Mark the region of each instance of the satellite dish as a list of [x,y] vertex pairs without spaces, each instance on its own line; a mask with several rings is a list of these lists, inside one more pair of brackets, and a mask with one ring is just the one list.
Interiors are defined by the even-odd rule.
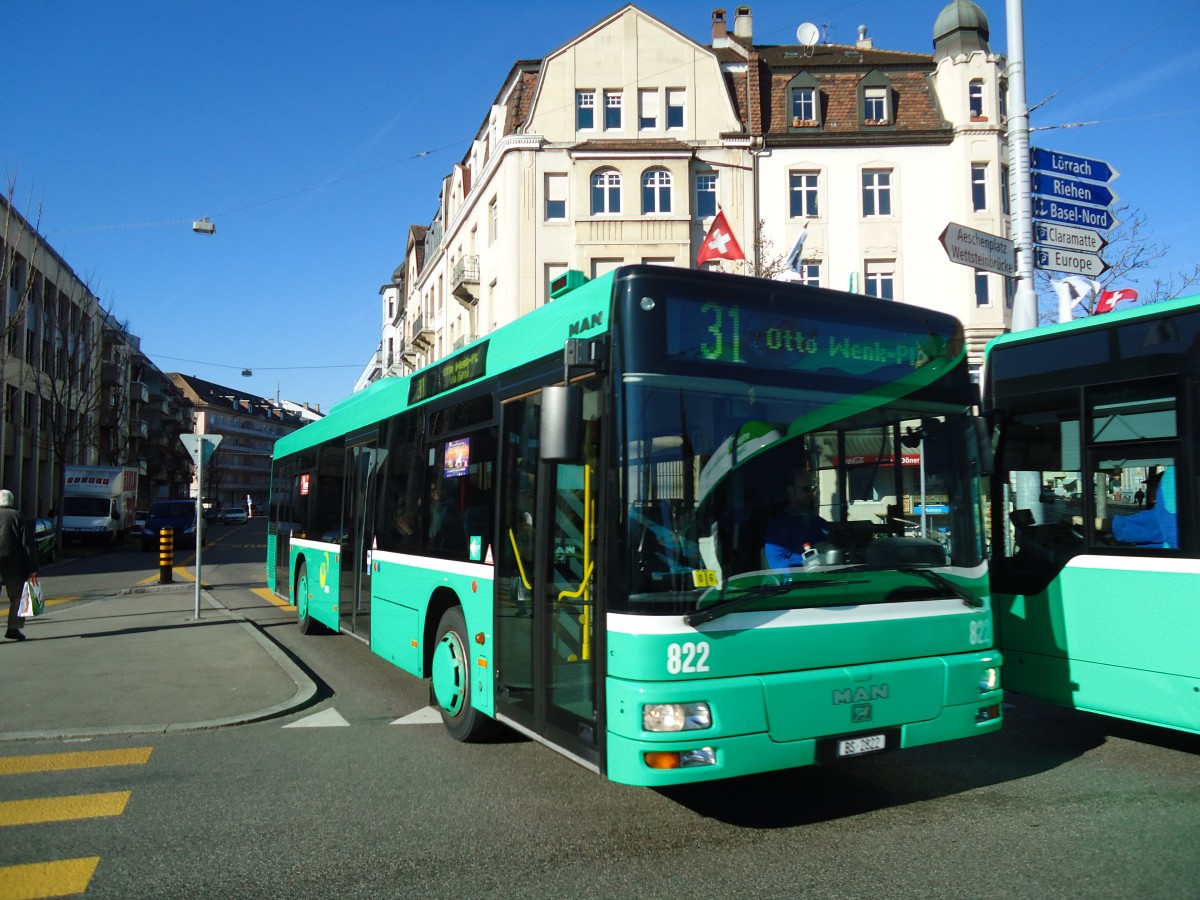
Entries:
[[802,45],[812,47],[820,40],[820,32],[816,25],[812,23],[806,22],[797,27],[796,34],[797,41]]

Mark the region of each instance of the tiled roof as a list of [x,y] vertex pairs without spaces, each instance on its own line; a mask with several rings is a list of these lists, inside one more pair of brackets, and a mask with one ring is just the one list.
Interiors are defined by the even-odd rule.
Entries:
[[[727,47],[715,51],[723,63],[746,67],[742,71],[725,71],[726,82],[741,120],[751,133],[790,138],[798,142],[818,142],[854,140],[898,142],[913,140],[949,140],[953,133],[950,125],[944,120],[927,77],[933,72],[933,56],[926,54],[869,49],[838,45],[802,46],[771,45],[754,47],[749,60]],[[876,69],[888,79],[892,86],[893,119],[887,128],[875,128],[861,124],[858,106],[858,86],[863,77]],[[790,130],[788,85],[802,71],[816,80],[821,96],[821,126],[801,131]],[[748,85],[753,102],[747,101]]]
[[852,68],[857,71],[862,71],[890,66],[923,67],[929,71],[933,70],[933,59],[931,54],[859,48],[845,45],[820,45],[809,47],[794,45],[762,45],[755,48],[761,60],[774,70],[792,67],[796,69]]

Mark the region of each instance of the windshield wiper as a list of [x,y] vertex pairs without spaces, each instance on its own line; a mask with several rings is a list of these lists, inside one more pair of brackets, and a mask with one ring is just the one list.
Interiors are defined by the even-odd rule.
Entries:
[[982,600],[939,573],[930,570],[911,567],[902,567],[895,570],[905,574],[913,575],[922,578],[960,600],[970,608],[982,608],[984,604]]
[[851,581],[822,579],[824,580],[796,581],[773,585],[761,585],[740,589],[735,596],[728,596],[712,605],[685,615],[684,620],[687,625],[697,625],[712,621],[733,612],[761,599],[772,597],[794,590],[865,583],[861,580]]

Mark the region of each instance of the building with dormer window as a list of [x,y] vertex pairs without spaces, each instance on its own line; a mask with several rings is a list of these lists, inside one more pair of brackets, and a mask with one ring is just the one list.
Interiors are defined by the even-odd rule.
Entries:
[[[980,366],[985,341],[1008,328],[1013,293],[1008,278],[950,263],[938,239],[950,222],[1005,237],[1009,234],[1004,58],[989,50],[987,18],[971,0],[954,0],[933,20],[933,53],[876,49],[864,27],[854,45],[759,45],[754,43],[752,9],[738,6],[730,29],[723,8],[713,11],[711,44],[704,46],[631,4],[539,59],[516,61],[487,111],[469,151],[442,180],[437,214],[428,225],[410,228],[404,261],[381,291],[383,319],[379,374],[407,374],[550,300],[550,283],[571,269],[591,278],[629,262],[691,267],[715,212],[722,210],[748,256],[747,263],[718,263],[728,270],[790,278],[950,312],[965,323],[971,360]],[[802,257],[794,272],[782,263],[803,234]]]

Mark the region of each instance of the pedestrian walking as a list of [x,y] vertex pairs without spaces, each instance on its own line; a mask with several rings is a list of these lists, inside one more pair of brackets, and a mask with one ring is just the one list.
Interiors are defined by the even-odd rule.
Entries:
[[0,493],[0,574],[10,602],[5,638],[21,642],[27,638],[20,629],[25,625],[24,618],[19,615],[20,599],[25,582],[38,583],[38,555],[32,532],[21,513],[14,508],[15,496],[11,490],[3,489]]

